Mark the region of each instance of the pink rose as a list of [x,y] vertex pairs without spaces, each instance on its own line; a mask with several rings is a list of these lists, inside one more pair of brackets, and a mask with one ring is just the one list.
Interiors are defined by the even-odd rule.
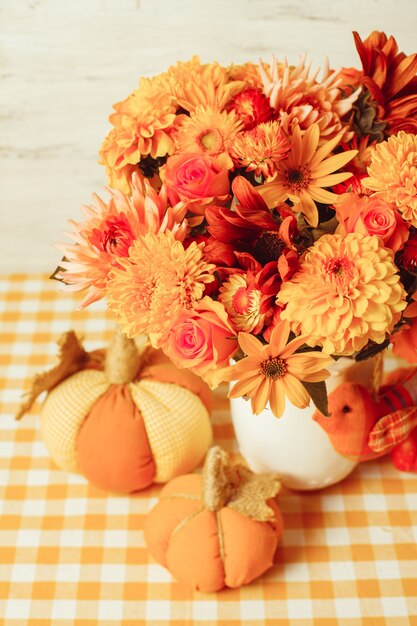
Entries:
[[177,320],[175,326],[170,332],[167,342],[163,349],[165,353],[178,368],[189,368],[197,374],[203,376],[210,370],[228,365],[230,359],[236,351],[238,347],[236,335],[228,321],[227,314],[222,304],[206,296],[194,305],[194,309],[183,311]]
[[171,203],[174,204],[180,200],[202,201],[205,203],[211,202],[215,197],[218,201],[224,201],[227,197],[230,187],[230,183],[227,170],[220,167],[214,159],[206,155],[188,154],[169,157],[165,166],[164,181],[167,188]]
[[361,196],[355,193],[347,193],[339,196],[335,204],[336,216],[342,227],[346,233],[358,232],[367,235],[375,235],[380,237],[384,243],[385,247],[389,248],[395,253],[402,247],[407,240],[409,235],[409,225],[404,221],[394,205],[388,203],[377,195],[367,196]]

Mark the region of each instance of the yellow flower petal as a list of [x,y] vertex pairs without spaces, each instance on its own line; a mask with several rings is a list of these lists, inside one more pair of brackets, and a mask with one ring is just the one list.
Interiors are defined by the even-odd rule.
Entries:
[[285,387],[286,394],[290,401],[293,405],[300,408],[304,408],[308,406],[310,402],[310,397],[307,391],[300,381],[295,377],[290,374],[288,374],[283,378],[283,382]]
[[257,338],[250,334],[245,332],[240,332],[238,336],[238,342],[241,348],[246,355],[251,356],[256,356],[263,350],[264,346]]
[[251,400],[251,404],[254,415],[258,415],[264,410],[269,399],[271,384],[270,380],[265,378],[265,379],[261,381],[256,394],[252,395]]
[[270,406],[273,413],[277,418],[281,417],[284,412],[285,408],[285,387],[281,379],[278,379],[272,382],[269,400]]

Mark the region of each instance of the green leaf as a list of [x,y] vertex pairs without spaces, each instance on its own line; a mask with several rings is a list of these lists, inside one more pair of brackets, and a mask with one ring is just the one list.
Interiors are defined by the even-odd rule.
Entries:
[[328,402],[327,391],[326,386],[324,381],[315,383],[301,381],[303,385],[307,391],[310,395],[314,404],[319,411],[326,417],[330,417],[328,410]]

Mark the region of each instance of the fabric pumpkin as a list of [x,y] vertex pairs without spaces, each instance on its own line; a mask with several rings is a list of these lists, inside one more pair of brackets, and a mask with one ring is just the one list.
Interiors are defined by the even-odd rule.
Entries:
[[[78,342],[78,371],[63,377],[48,390],[48,394],[40,412],[42,438],[52,458],[59,467],[69,471],[80,472],[92,483],[105,490],[128,493],[143,489],[155,482],[166,482],[175,476],[194,469],[204,457],[212,438],[212,431],[209,417],[210,391],[200,378],[188,371],[180,371],[160,352],[146,346],[141,354],[133,341],[117,332],[114,342],[107,352],[86,353],[73,333],[71,343]],[[61,364],[67,360],[66,351],[61,349]]]
[[237,588],[254,580],[273,565],[277,545],[283,531],[283,519],[274,498],[281,485],[276,476],[271,474],[255,475],[243,465],[230,466],[227,454],[217,446],[209,450],[202,475],[191,474],[175,478],[162,489],[159,501],[147,517],[145,525],[145,539],[149,550],[155,560],[167,568],[178,581],[196,590],[215,593],[225,587]]
[[390,453],[395,466],[404,471],[417,471],[416,454],[417,430],[417,368],[399,368],[391,373],[375,395],[359,383],[344,382],[328,395],[328,405],[330,416],[325,416],[317,410],[312,417],[326,432],[333,446],[338,453],[356,461],[367,461]]

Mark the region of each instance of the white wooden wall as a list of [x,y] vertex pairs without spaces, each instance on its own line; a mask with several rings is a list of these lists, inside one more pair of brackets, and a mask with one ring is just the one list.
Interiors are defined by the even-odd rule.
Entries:
[[196,52],[205,61],[218,60],[224,64],[269,58],[272,53],[294,60],[306,50],[318,65],[327,53],[333,66],[359,64],[350,31],[357,30],[364,37],[375,28],[395,35],[401,48],[408,53],[417,51],[417,0],[0,0],[0,272],[52,270],[61,257],[52,244],[65,239],[60,233],[69,217],[79,219],[79,205],[89,201],[93,190],[101,193],[105,184],[104,169],[96,163],[98,148],[110,127],[107,119],[113,103],[126,97],[136,85],[139,76],[159,73],[177,60],[186,60]]

